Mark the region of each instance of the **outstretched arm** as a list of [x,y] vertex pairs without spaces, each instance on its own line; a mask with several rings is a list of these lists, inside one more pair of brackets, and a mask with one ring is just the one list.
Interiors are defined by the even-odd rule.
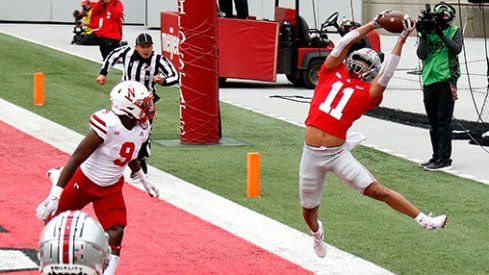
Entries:
[[381,96],[385,90],[386,87],[393,75],[399,63],[402,50],[402,48],[406,40],[414,29],[415,25],[408,15],[406,15],[403,20],[404,29],[401,33],[381,73],[374,79],[370,88],[370,94],[373,98],[377,98]]
[[333,68],[338,66],[341,64],[348,53],[348,49],[371,31],[382,27],[376,22],[381,18],[385,16],[389,11],[383,11],[376,16],[372,21],[364,25],[349,32],[339,40],[330,54],[325,60],[324,65],[327,68]]
[[349,47],[358,41],[364,36],[374,29],[373,23],[368,23],[364,25],[351,31],[341,38],[335,46],[331,53],[329,54],[324,63],[325,68],[333,68],[338,66],[341,64],[348,53]]

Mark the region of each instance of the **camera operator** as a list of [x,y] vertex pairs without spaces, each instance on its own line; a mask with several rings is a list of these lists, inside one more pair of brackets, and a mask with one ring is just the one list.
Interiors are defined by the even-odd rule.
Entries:
[[83,45],[99,45],[98,37],[94,33],[93,28],[97,27],[98,24],[96,16],[92,16],[92,11],[93,5],[91,1],[87,0],[81,0],[82,11],[75,10],[73,14],[75,21],[75,25],[74,31],[75,35],[73,39],[72,44]]
[[430,9],[429,4],[426,4],[426,10],[422,11],[416,24],[419,40],[417,51],[417,55],[422,61],[423,67],[422,71],[423,93],[423,99],[430,126],[429,130],[433,153],[431,159],[419,165],[430,171],[451,169],[452,133],[451,126],[455,100],[457,99],[457,81],[460,76],[460,67],[458,55],[461,51],[463,43],[463,36],[459,27],[451,24],[455,17],[455,9],[450,5],[442,1],[434,6],[433,13]]

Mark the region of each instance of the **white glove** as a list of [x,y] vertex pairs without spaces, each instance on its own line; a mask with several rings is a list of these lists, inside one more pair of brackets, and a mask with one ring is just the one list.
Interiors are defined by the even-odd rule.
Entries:
[[406,43],[405,42],[407,38],[415,28],[416,26],[416,25],[415,21],[412,20],[409,15],[406,14],[403,19],[402,23],[403,27],[403,30],[399,36],[398,40],[402,43]]
[[135,172],[135,174],[139,180],[142,185],[143,185],[148,194],[152,197],[159,197],[159,190],[144,173],[142,170],[142,169],[137,172]]
[[57,211],[59,202],[59,199],[63,191],[63,188],[59,186],[53,186],[49,195],[37,208],[36,211],[36,215],[39,219],[44,220],[48,219],[48,217],[52,215]]

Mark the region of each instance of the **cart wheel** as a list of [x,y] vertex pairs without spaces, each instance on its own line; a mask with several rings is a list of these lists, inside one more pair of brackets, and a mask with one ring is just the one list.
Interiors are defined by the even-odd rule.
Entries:
[[318,74],[324,61],[322,60],[314,60],[309,64],[308,68],[304,71],[303,76],[303,81],[305,86],[310,89],[314,89],[316,86],[318,82]]

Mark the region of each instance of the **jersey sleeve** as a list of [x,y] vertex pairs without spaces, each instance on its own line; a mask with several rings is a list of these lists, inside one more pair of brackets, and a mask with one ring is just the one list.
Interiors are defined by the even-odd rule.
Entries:
[[90,129],[92,130],[105,141],[107,138],[108,128],[110,124],[110,116],[108,115],[110,111],[108,110],[101,110],[91,115],[89,122]]

